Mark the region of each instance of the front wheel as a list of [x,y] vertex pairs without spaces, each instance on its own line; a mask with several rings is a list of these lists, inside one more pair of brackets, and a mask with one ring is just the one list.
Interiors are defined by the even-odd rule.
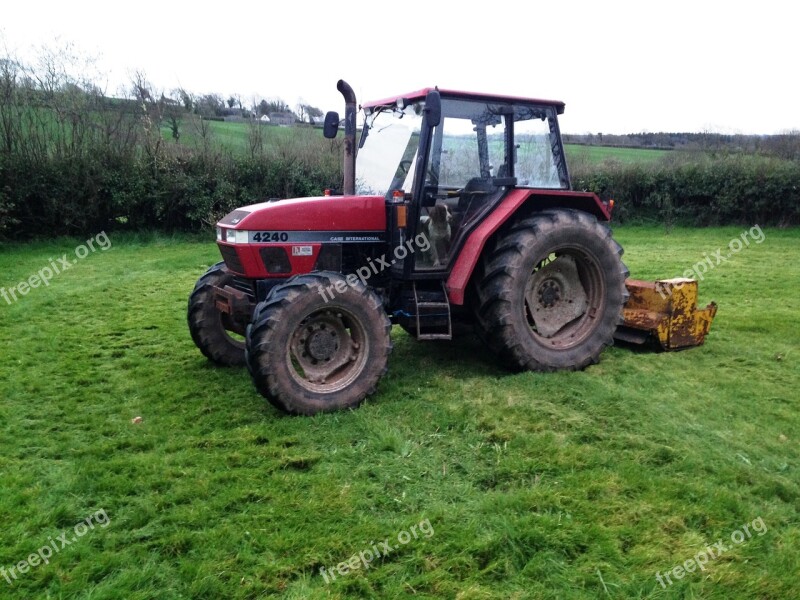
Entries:
[[387,370],[388,358],[392,348],[390,336],[391,324],[377,295],[358,282],[350,286],[341,274],[320,272],[297,277],[275,288],[266,300],[258,305],[246,335],[246,355],[249,369],[256,388],[275,406],[290,413],[307,415],[355,407],[375,391],[378,382]]
[[243,336],[237,334],[235,330],[244,331],[233,322],[230,315],[220,312],[214,304],[215,287],[221,288],[232,282],[234,276],[228,271],[222,261],[212,266],[197,282],[189,298],[187,314],[187,320],[191,336],[196,345],[206,357],[218,364],[226,366],[240,366],[245,364],[245,345]]
[[587,213],[566,209],[550,209],[519,221],[499,240],[493,253],[484,262],[477,286],[478,307],[476,319],[482,339],[512,368],[546,371],[561,369],[577,370],[597,362],[603,349],[613,343],[613,334],[622,320],[622,309],[627,297],[625,282],[628,272],[621,259],[622,249],[612,238],[609,228]]

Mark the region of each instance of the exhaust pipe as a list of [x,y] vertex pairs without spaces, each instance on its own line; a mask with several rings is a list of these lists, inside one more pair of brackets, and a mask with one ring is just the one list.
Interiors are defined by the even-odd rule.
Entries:
[[343,195],[355,195],[355,157],[356,113],[356,99],[355,94],[351,86],[343,80],[339,80],[337,84],[337,89],[343,96],[345,100],[345,120],[344,157],[344,172]]

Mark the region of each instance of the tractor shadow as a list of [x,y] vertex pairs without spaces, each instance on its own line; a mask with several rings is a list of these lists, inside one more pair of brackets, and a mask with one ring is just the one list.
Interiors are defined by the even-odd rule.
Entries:
[[615,347],[637,355],[644,354],[662,354],[666,352],[654,338],[650,337],[643,343],[637,343],[615,339],[613,346]]
[[512,375],[512,371],[503,366],[491,351],[474,333],[466,331],[454,332],[453,340],[441,340],[419,341],[396,325],[391,332],[394,349],[390,358],[390,369],[399,377],[417,377],[421,373],[433,371],[440,372],[456,371],[462,373],[468,373],[472,376],[483,376],[496,377]]

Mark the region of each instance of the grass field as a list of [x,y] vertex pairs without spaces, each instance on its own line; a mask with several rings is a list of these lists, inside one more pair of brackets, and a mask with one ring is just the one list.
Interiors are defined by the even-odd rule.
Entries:
[[[250,124],[242,122],[207,121],[212,147],[224,149],[236,155],[249,152],[250,146]],[[274,149],[287,144],[295,145],[323,139],[322,129],[303,126],[283,127],[279,126],[259,125],[258,131],[262,132],[264,147]],[[202,145],[202,137],[197,121],[193,118],[185,118],[180,125],[180,144],[189,147],[198,147]],[[162,136],[171,144],[175,144],[171,137],[170,131],[165,125],[162,129]]]
[[[245,370],[212,367],[192,344],[185,322],[186,300],[194,282],[219,256],[211,239],[109,236],[111,246],[73,259],[81,239],[0,248],[0,285],[7,290],[65,256],[76,264],[10,304],[0,297],[0,474],[0,598],[124,599],[399,598],[741,598],[780,599],[796,597],[800,557],[800,411],[799,230],[767,230],[762,244],[752,244],[705,274],[700,300],[719,302],[719,313],[705,346],[680,353],[653,353],[615,346],[604,353],[601,363],[579,373],[510,373],[498,365],[472,336],[455,343],[417,343],[395,327],[391,367],[376,396],[356,411],[306,418],[284,417],[257,395]],[[633,276],[674,277],[741,234],[738,228],[663,231],[655,228],[621,228],[617,233]],[[343,575],[336,566],[363,552],[381,556]]]
[[[595,164],[610,160],[626,164],[654,162],[671,153],[669,151],[638,148],[623,148],[566,144],[565,149],[568,161]],[[247,123],[208,121],[212,143],[235,153],[248,152],[250,127]],[[264,125],[260,126],[264,136],[265,148],[298,140],[306,141],[322,138],[322,129],[304,126],[294,127],[280,127]],[[182,145],[195,146],[201,142],[196,121],[186,118],[180,128]],[[162,130],[163,137],[172,143],[169,129],[165,127]]]
[[565,151],[569,162],[584,162],[590,164],[595,164],[607,161],[614,161],[626,164],[655,162],[675,151],[640,148],[630,148],[599,146],[589,146],[570,144],[565,144]]

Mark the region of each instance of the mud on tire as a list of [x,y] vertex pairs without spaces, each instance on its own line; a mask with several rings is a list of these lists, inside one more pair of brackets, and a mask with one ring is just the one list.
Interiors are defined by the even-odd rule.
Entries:
[[588,213],[567,209],[550,209],[521,220],[500,236],[493,251],[482,263],[476,284],[476,328],[484,341],[510,368],[543,371],[562,369],[578,370],[597,362],[603,349],[612,344],[614,331],[622,321],[622,309],[628,295],[624,284],[628,271],[621,259],[623,250],[612,238],[610,229]]
[[[374,393],[379,380],[385,374],[392,347],[390,335],[391,324],[377,295],[361,284],[349,286],[341,274],[321,272],[296,277],[274,288],[266,300],[258,304],[246,337],[246,359],[255,387],[276,407],[290,413],[307,415],[356,407],[370,394]],[[336,282],[345,289],[342,293],[335,290]],[[329,290],[324,297],[320,290]]]

